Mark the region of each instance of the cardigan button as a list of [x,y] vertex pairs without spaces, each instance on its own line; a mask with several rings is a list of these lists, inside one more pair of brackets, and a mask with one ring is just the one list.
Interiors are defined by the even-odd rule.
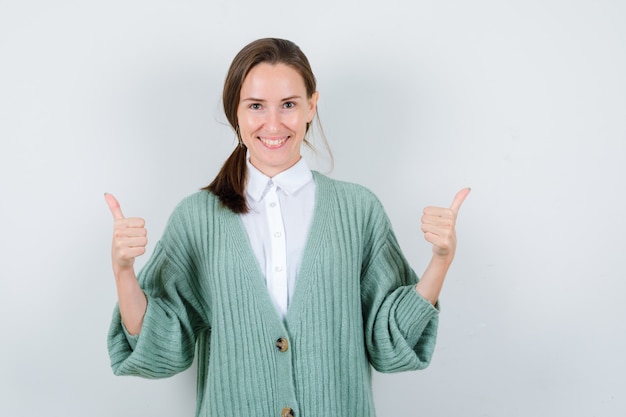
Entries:
[[276,340],[275,345],[280,352],[284,352],[288,350],[288,343],[287,339],[283,338],[280,338]]
[[281,417],[295,417],[294,410],[289,407],[285,407],[281,412]]

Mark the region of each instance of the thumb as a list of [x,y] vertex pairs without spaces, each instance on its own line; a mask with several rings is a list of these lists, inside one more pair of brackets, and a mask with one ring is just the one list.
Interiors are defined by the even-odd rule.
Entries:
[[110,210],[113,216],[114,220],[119,220],[124,219],[124,216],[121,210],[119,203],[115,197],[111,194],[105,192],[104,196]]
[[467,187],[459,191],[455,196],[450,208],[452,210],[457,214],[462,204],[471,191],[471,188]]

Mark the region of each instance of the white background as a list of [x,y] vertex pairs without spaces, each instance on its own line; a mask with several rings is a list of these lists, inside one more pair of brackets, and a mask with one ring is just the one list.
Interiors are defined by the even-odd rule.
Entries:
[[[240,48],[257,37],[274,36],[293,39],[309,57],[319,82],[321,120],[335,156],[334,178],[358,182],[372,189],[384,203],[405,253],[419,275],[431,253],[419,230],[419,215],[425,205],[448,205],[459,188],[472,186],[458,222],[459,251],[444,288],[438,345],[429,370],[391,375],[374,374],[376,404],[380,416],[626,416],[625,190],[626,121],[626,3],[620,0],[538,1],[270,1],[1,1],[0,8],[0,409],[1,416],[192,416],[195,408],[195,370],[166,380],[155,381],[111,375],[105,340],[116,296],[110,265],[111,218],[102,193],[116,194],[126,215],[146,217],[153,249],[176,202],[210,182],[235,143],[221,110],[221,88],[229,63]],[[321,151],[319,157],[308,155],[313,166],[327,173],[328,161]]]

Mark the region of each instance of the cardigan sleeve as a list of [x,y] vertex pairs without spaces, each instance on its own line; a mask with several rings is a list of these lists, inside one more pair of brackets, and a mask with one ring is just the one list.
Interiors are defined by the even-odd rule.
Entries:
[[194,270],[191,250],[185,249],[189,244],[189,237],[181,230],[182,222],[181,216],[175,212],[171,218],[162,238],[157,244],[151,257],[138,275],[138,279],[147,299],[147,307],[140,334],[132,337],[124,329],[118,306],[114,309],[112,322],[108,334],[108,348],[112,369],[116,375],[132,375],[150,378],[159,378],[171,376],[188,368],[192,364],[195,351],[196,334],[206,327],[202,312],[202,308],[196,296],[198,290],[194,288]]
[[396,372],[426,368],[430,362],[435,346],[438,322],[438,310],[428,301],[418,294],[415,288],[418,278],[401,251],[388,219],[378,201],[377,208],[371,218],[370,248],[363,264],[361,291],[365,330],[366,346],[371,364],[379,372]]

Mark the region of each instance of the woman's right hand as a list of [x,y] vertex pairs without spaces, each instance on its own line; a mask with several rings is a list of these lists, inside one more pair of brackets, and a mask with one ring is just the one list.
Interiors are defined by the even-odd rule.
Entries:
[[140,218],[128,218],[124,217],[117,199],[111,194],[105,193],[105,199],[114,218],[114,226],[112,248],[112,258],[113,268],[116,273],[122,270],[132,268],[136,257],[144,254],[146,250],[147,240],[147,232],[144,219]]
[[105,199],[114,218],[114,227],[112,247],[112,260],[118,295],[119,308],[123,323],[130,334],[135,335],[140,332],[147,306],[147,300],[137,280],[134,270],[134,261],[136,257],[145,253],[147,242],[147,233],[144,220],[140,218],[125,218],[118,202],[112,194],[105,194]]

